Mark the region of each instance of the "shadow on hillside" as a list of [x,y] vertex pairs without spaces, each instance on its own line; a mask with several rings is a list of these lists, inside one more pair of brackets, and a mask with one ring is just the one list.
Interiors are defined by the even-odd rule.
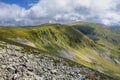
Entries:
[[98,39],[98,35],[95,31],[95,29],[89,26],[80,25],[82,26],[79,25],[73,26],[76,27],[74,28],[78,30],[89,37],[90,38],[95,41],[100,40]]

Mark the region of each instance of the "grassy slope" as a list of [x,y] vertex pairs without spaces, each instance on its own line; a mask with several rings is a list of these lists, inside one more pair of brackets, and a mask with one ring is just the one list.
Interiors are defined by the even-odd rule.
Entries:
[[120,26],[112,26],[108,27],[108,29],[117,34],[120,34]]
[[[104,47],[111,51],[112,52],[113,51],[117,54],[111,54],[116,57],[120,56],[120,50],[118,50],[120,47],[120,35],[118,35],[114,33],[113,33],[110,31],[108,31],[110,30],[104,27],[100,27],[102,26],[93,23],[81,22],[77,22],[75,23],[67,24],[73,27],[82,27],[82,28],[86,27],[85,30],[86,28],[91,29],[91,32],[95,32],[93,33],[97,34],[97,40],[92,39],[95,41],[93,42],[95,42],[103,47]],[[105,39],[104,35],[105,35],[109,38],[113,39],[115,41],[112,42],[111,40],[111,42]],[[88,29],[88,31],[86,30],[88,33],[89,31]]]
[[[22,52],[20,51],[21,53],[26,54],[27,53],[28,54],[32,54],[30,53],[34,54],[33,53],[37,55],[38,54],[44,54],[48,55],[48,53],[46,52],[33,47],[22,44],[11,40],[0,38],[0,48],[4,49],[8,49],[8,50],[10,49],[11,50],[10,46],[9,48],[6,46],[9,45],[13,45],[17,47],[22,47]],[[110,78],[112,80],[113,78],[98,72],[99,71],[96,71],[85,66],[81,65],[77,66],[80,68],[84,68],[85,69],[86,67],[87,71],[81,71],[80,74],[84,75],[88,78],[93,80],[97,80],[100,79],[105,80]],[[64,59],[66,63],[67,62],[69,64],[64,64],[65,66],[68,65],[71,67],[76,66],[74,65],[78,65],[78,63],[76,63],[72,61],[71,61],[68,59],[54,55],[52,56],[57,57]],[[58,60],[53,60],[54,63],[58,63],[58,65],[60,61]],[[18,51],[21,49],[17,48],[19,49],[15,49],[15,51]],[[93,72],[95,73],[91,74],[91,70]],[[88,72],[89,70],[90,72]]]
[[[74,56],[72,60],[76,61],[77,62],[93,69],[95,69],[104,73],[110,76],[120,77],[120,70],[119,65],[112,63],[108,61],[102,57],[96,54],[104,52],[104,49],[94,43],[95,42],[91,40],[86,36],[82,34],[82,33],[75,29],[66,25],[55,24],[53,25],[42,25],[41,27],[39,26],[27,28],[14,28],[0,27],[0,36],[4,38],[12,38],[19,37],[26,38],[31,41],[40,49],[54,54],[59,53],[58,55],[60,55],[62,54],[61,50],[67,50],[71,52]],[[65,56],[65,57],[69,58],[66,56]]]

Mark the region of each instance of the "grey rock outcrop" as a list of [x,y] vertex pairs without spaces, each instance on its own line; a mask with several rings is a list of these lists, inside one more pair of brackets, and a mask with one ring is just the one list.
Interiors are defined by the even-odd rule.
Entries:
[[0,41],[0,80],[111,80],[113,79],[108,77],[96,71],[90,69],[84,66],[78,64],[74,62],[57,56],[48,54],[47,53],[43,53],[36,50],[27,48],[20,46],[18,46],[6,43],[7,42]]

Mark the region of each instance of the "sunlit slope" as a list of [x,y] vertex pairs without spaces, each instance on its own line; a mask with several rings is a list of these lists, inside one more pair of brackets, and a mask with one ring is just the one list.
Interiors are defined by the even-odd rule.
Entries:
[[106,49],[110,51],[112,54],[110,54],[112,59],[116,58],[120,59],[120,35],[118,34],[116,34],[109,30],[108,28],[104,27],[101,26],[93,23],[83,22],[78,22],[69,24],[67,24],[73,27],[77,30],[78,30],[87,36],[91,39],[97,44]]
[[1,27],[0,30],[0,36],[3,38],[10,38],[8,39],[15,38],[24,38],[35,44],[37,48],[48,52],[52,54],[54,54],[67,58],[84,65],[91,68],[99,71],[110,76],[115,77],[120,77],[120,67],[118,63],[116,65],[114,61],[115,60],[112,60],[108,54],[112,54],[108,49],[108,48],[100,46],[101,45],[96,44],[94,40],[91,39],[82,33],[78,30],[73,27],[67,26],[69,25],[53,24],[48,24],[44,25],[32,27],[24,28],[13,28]]
[[[67,59],[54,55],[48,53],[44,51],[42,51],[36,48],[30,47],[32,46],[23,45],[23,44],[12,41],[11,40],[3,39],[0,38],[0,66],[0,78],[2,79],[9,80],[13,80],[14,77],[14,80],[18,79],[21,80],[41,80],[41,73],[43,77],[44,76],[43,80],[64,79],[77,79],[82,80],[80,79],[88,80],[86,79],[93,80],[113,80],[114,78],[107,76],[94,70],[79,64]],[[16,75],[22,75],[20,76],[14,76]],[[62,79],[61,77],[62,74]]]

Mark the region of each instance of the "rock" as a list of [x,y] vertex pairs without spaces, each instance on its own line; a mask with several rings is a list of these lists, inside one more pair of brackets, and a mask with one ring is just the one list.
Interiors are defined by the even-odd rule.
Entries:
[[54,74],[58,71],[56,70],[51,70],[51,73]]
[[6,65],[2,65],[1,67],[2,69],[6,68]]
[[[84,66],[78,64],[72,61],[56,56],[44,53],[40,53],[34,49],[27,52],[28,49],[23,47],[9,44],[4,42],[4,49],[0,47],[0,53],[1,51],[0,58],[0,80],[33,80],[93,80],[92,78],[87,75],[91,75],[95,77],[94,78],[100,77],[100,80],[102,80],[104,78],[106,80],[111,80],[113,79],[98,72],[92,70]],[[34,51],[40,54],[37,55],[34,55]],[[69,63],[74,64],[74,66],[70,66]],[[32,54],[27,54],[27,53],[31,53]],[[85,74],[82,74],[83,73]]]

